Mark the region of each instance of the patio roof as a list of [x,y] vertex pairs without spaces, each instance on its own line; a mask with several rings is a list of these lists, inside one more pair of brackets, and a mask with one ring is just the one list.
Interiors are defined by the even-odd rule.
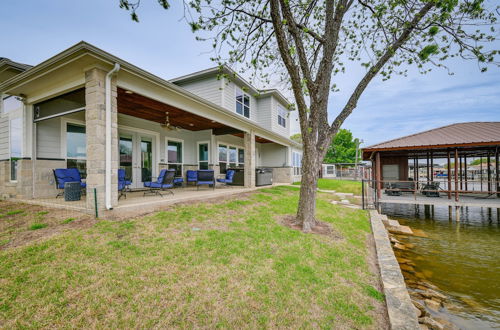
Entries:
[[[156,101],[163,101],[161,110],[155,110],[158,114],[161,113],[162,123],[165,123],[165,107],[177,108],[187,106],[179,116],[185,119],[185,123],[181,123],[177,126],[193,130],[196,124],[208,126],[213,129],[226,129],[231,126],[234,130],[223,134],[238,134],[244,131],[248,132],[252,130],[267,141],[301,148],[302,145],[284,136],[260,126],[256,122],[247,119],[233,111],[211,102],[180,87],[171,82],[154,75],[94,46],[82,41],[62,52],[33,67],[4,81],[0,81],[0,90],[8,94],[20,96],[27,96],[27,102],[40,102],[83,86],[85,78],[81,74],[82,70],[97,65],[105,70],[110,70],[115,63],[120,64],[121,68],[117,75],[118,81],[117,85],[125,90],[140,91],[133,88],[137,83],[152,87],[147,92],[155,94]],[[58,94],[45,92],[47,80],[67,81],[67,89],[56,90]],[[149,110],[152,104],[150,101],[149,106],[143,110],[142,116]],[[212,119],[199,116],[202,112]],[[155,122],[160,120],[161,116],[157,115]],[[222,126],[211,121],[220,122]],[[190,122],[191,118],[195,122]],[[214,134],[219,134],[216,130]],[[189,114],[188,118],[185,113]]]

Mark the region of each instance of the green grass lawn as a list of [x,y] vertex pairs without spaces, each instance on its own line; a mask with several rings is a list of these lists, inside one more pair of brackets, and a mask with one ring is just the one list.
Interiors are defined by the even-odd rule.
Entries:
[[41,241],[10,249],[0,250],[0,324],[2,328],[49,327],[147,328],[151,327],[214,328],[304,327],[327,328],[383,328],[384,299],[377,289],[378,277],[369,270],[367,240],[370,229],[367,213],[330,204],[328,194],[318,194],[318,218],[330,224],[335,235],[306,234],[280,224],[281,218],[294,213],[298,200],[298,191],[291,187],[281,186],[262,190],[224,201],[176,206],[150,216],[124,221],[100,221],[89,228],[68,230]]
[[[328,190],[335,190],[336,192],[347,193],[352,193],[356,195],[361,195],[361,182],[356,181],[340,180],[329,179],[319,178],[318,181],[318,188]],[[295,182],[294,185],[300,185],[300,182]]]

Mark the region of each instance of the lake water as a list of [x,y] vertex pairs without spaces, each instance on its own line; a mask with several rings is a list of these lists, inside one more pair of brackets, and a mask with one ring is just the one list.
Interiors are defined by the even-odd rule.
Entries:
[[415,263],[415,270],[424,275],[424,280],[436,286],[448,296],[451,304],[434,315],[448,320],[462,329],[500,329],[500,212],[496,209],[474,208],[462,208],[460,222],[456,222],[454,208],[450,219],[448,206],[440,207],[421,206],[398,204],[383,204],[382,213],[412,228],[421,230],[429,237],[409,237],[408,242],[414,244],[410,252],[405,255]]

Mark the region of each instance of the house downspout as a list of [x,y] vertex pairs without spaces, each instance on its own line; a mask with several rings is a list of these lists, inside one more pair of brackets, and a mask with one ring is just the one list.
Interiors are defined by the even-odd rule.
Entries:
[[112,140],[112,126],[111,91],[111,76],[121,69],[119,63],[115,63],[114,68],[106,74],[105,83],[105,112],[106,116],[105,127],[105,190],[105,199],[106,209],[110,210],[112,209],[111,200],[111,174],[112,150],[111,146]]

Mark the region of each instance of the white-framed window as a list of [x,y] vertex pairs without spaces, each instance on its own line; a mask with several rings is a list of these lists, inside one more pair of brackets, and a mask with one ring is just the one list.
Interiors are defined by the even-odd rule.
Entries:
[[182,176],[183,156],[183,140],[170,138],[167,138],[166,146],[166,156],[168,165],[168,169],[175,169],[176,173],[176,176]]
[[288,112],[283,106],[279,105],[278,106],[278,125],[282,126],[282,127],[286,128],[286,119],[288,116]]
[[218,158],[220,170],[220,173],[226,173],[228,168],[243,167],[244,165],[244,149],[240,147],[232,145],[222,144],[218,144]]
[[250,118],[250,96],[241,89],[237,87],[236,90],[236,112],[241,115],[242,115],[247,118]]
[[294,175],[298,176],[301,175],[301,168],[302,154],[297,152],[292,152],[292,163],[294,174]]
[[23,134],[22,126],[23,122],[23,117],[17,117],[9,120],[9,128],[10,134],[9,134],[10,164],[10,181],[16,182],[18,178],[18,170],[19,160],[22,156]]
[[86,178],[86,129],[85,125],[73,122],[65,122],[65,126],[64,130],[66,149],[65,153],[66,165],[67,168],[77,168],[82,178]]
[[327,165],[326,168],[326,173],[329,175],[334,175],[335,173],[335,166],[333,165]]

